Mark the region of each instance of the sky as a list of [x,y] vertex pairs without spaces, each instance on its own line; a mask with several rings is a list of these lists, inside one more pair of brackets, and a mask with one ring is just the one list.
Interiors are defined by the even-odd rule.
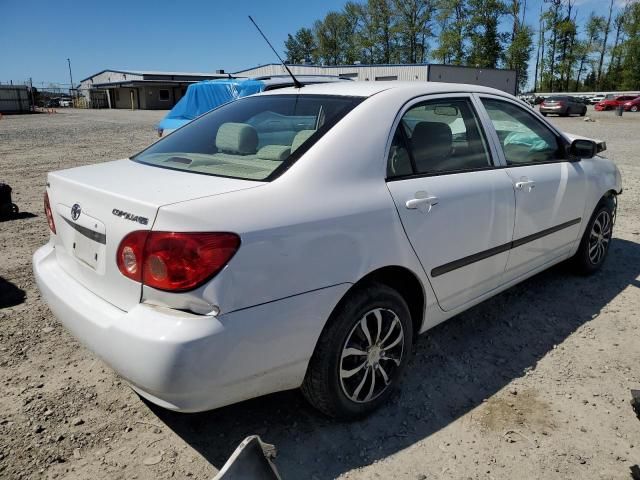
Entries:
[[[298,1],[271,0],[191,1],[141,0],[97,2],[58,0],[54,2],[38,0],[27,2],[0,0],[0,83],[23,82],[31,77],[36,87],[54,83],[69,84],[68,58],[70,58],[74,83],[103,69],[180,71],[185,72],[212,72],[219,69],[231,72],[277,61],[246,16],[251,14],[280,53],[288,33],[293,33],[301,27],[308,26],[331,10],[341,10],[346,0]],[[579,26],[583,24],[590,11],[606,15],[608,0],[576,0]],[[542,0],[527,0],[527,22],[537,29],[538,15]]]

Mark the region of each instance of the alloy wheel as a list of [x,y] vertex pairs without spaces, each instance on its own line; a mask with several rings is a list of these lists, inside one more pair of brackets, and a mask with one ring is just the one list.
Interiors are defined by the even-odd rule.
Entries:
[[383,308],[377,308],[366,312],[350,331],[343,346],[339,366],[340,385],[344,394],[352,401],[358,403],[366,403],[372,401],[381,395],[391,384],[402,362],[404,351],[404,342],[405,336],[402,324],[396,313],[391,310]]
[[612,221],[610,213],[604,210],[599,213],[594,222],[589,237],[589,248],[588,250],[589,260],[593,265],[597,265],[603,260],[608,248],[612,232]]

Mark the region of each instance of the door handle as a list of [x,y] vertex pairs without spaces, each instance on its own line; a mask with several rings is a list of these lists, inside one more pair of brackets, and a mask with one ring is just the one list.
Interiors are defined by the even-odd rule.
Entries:
[[406,201],[406,209],[416,209],[422,205],[429,205],[429,210],[433,206],[438,204],[438,198],[434,196],[427,196],[429,197],[415,198]]
[[515,183],[515,188],[519,190],[522,190],[528,187],[528,191],[531,191],[535,186],[535,182],[531,180],[527,180],[523,181],[519,181]]

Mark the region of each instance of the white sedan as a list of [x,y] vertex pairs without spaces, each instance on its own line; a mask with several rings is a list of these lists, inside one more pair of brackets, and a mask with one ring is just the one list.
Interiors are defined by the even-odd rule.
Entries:
[[276,391],[300,387],[309,401],[327,415],[346,418],[366,414],[384,402],[400,381],[418,334],[560,261],[570,260],[580,272],[589,273],[601,267],[609,249],[621,179],[615,164],[598,155],[605,147],[601,142],[566,136],[516,98],[491,88],[441,83],[345,82],[279,90],[241,99],[209,112],[131,158],[49,173],[44,204],[51,232],[50,241],[33,255],[37,283],[52,311],[71,332],[129,382],[140,395],[165,408],[186,412],[207,410]]

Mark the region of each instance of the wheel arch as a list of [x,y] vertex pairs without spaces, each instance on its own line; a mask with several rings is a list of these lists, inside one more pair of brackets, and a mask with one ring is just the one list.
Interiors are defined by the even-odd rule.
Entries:
[[602,197],[599,203],[603,201],[610,202],[613,210],[613,214],[614,222],[615,224],[615,219],[617,214],[617,210],[618,202],[617,197],[619,193],[615,189],[611,189],[606,191]]
[[372,283],[381,283],[397,291],[405,300],[409,309],[414,330],[414,340],[418,337],[424,323],[425,310],[426,304],[426,294],[424,286],[417,275],[412,271],[406,267],[395,265],[391,265],[376,269],[368,273],[351,286],[338,303],[334,309],[334,311],[338,309],[342,302],[355,290],[361,288],[366,288],[366,285]]

